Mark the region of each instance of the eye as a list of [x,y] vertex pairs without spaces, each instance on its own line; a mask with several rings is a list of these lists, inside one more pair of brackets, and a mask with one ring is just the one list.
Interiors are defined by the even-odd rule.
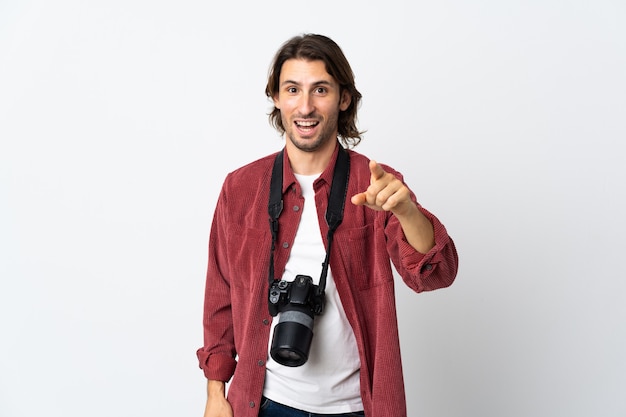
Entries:
[[297,92],[297,88],[292,86],[293,87],[288,87],[286,90],[288,93],[293,94]]
[[327,93],[327,89],[324,87],[318,87],[315,89],[315,93],[318,94],[322,95]]

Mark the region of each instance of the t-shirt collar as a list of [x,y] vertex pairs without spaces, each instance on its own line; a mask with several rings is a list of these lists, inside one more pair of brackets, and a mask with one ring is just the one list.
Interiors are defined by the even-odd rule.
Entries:
[[[339,146],[343,146],[337,141],[336,146],[329,162],[326,168],[316,180],[314,184],[315,188],[320,181],[323,181],[330,185],[331,184],[339,150]],[[286,148],[284,148],[283,157],[283,193],[285,193],[293,184],[297,182],[289,161]]]

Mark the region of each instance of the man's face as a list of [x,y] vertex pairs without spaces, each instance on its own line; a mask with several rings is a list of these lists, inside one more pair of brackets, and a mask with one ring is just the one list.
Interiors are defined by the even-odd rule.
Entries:
[[339,112],[347,110],[351,99],[347,92],[341,94],[339,85],[335,79],[327,73],[324,62],[319,60],[311,61],[300,59],[289,59],[282,66],[279,82],[279,91],[273,98],[274,104],[281,112],[281,117],[287,138],[297,149],[307,152],[314,152],[334,142],[337,136],[337,125]]

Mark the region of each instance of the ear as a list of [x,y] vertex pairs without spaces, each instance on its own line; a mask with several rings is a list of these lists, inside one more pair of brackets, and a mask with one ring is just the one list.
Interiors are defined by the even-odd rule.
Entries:
[[280,109],[278,97],[278,93],[276,93],[272,96],[272,100],[275,108]]
[[347,110],[351,103],[351,95],[348,91],[344,89],[341,94],[341,97],[339,105],[340,110],[343,111]]

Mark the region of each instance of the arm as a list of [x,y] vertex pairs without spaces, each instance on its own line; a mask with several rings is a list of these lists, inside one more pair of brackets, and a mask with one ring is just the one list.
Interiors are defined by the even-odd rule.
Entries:
[[458,268],[458,258],[454,243],[447,233],[446,229],[436,217],[415,202],[415,197],[402,180],[395,175],[386,171],[374,161],[369,161],[370,185],[367,190],[352,197],[352,204],[363,205],[373,210],[393,213],[394,218],[387,224],[388,250],[393,262],[406,284],[416,292],[428,291],[449,286],[455,279]]
[[207,400],[205,410],[204,417],[233,417],[233,413],[232,408],[225,395],[225,382],[213,380],[208,380],[207,387]]
[[208,256],[208,262],[205,291],[203,324],[204,330],[204,346],[197,351],[199,363],[208,381],[207,388],[207,400],[205,412],[205,417],[232,417],[232,411],[225,395],[225,382],[232,377],[236,364],[230,291],[227,268],[221,267],[228,264],[225,243],[227,239],[226,232],[223,226],[226,220],[226,197],[223,189],[216,207],[211,228]]

